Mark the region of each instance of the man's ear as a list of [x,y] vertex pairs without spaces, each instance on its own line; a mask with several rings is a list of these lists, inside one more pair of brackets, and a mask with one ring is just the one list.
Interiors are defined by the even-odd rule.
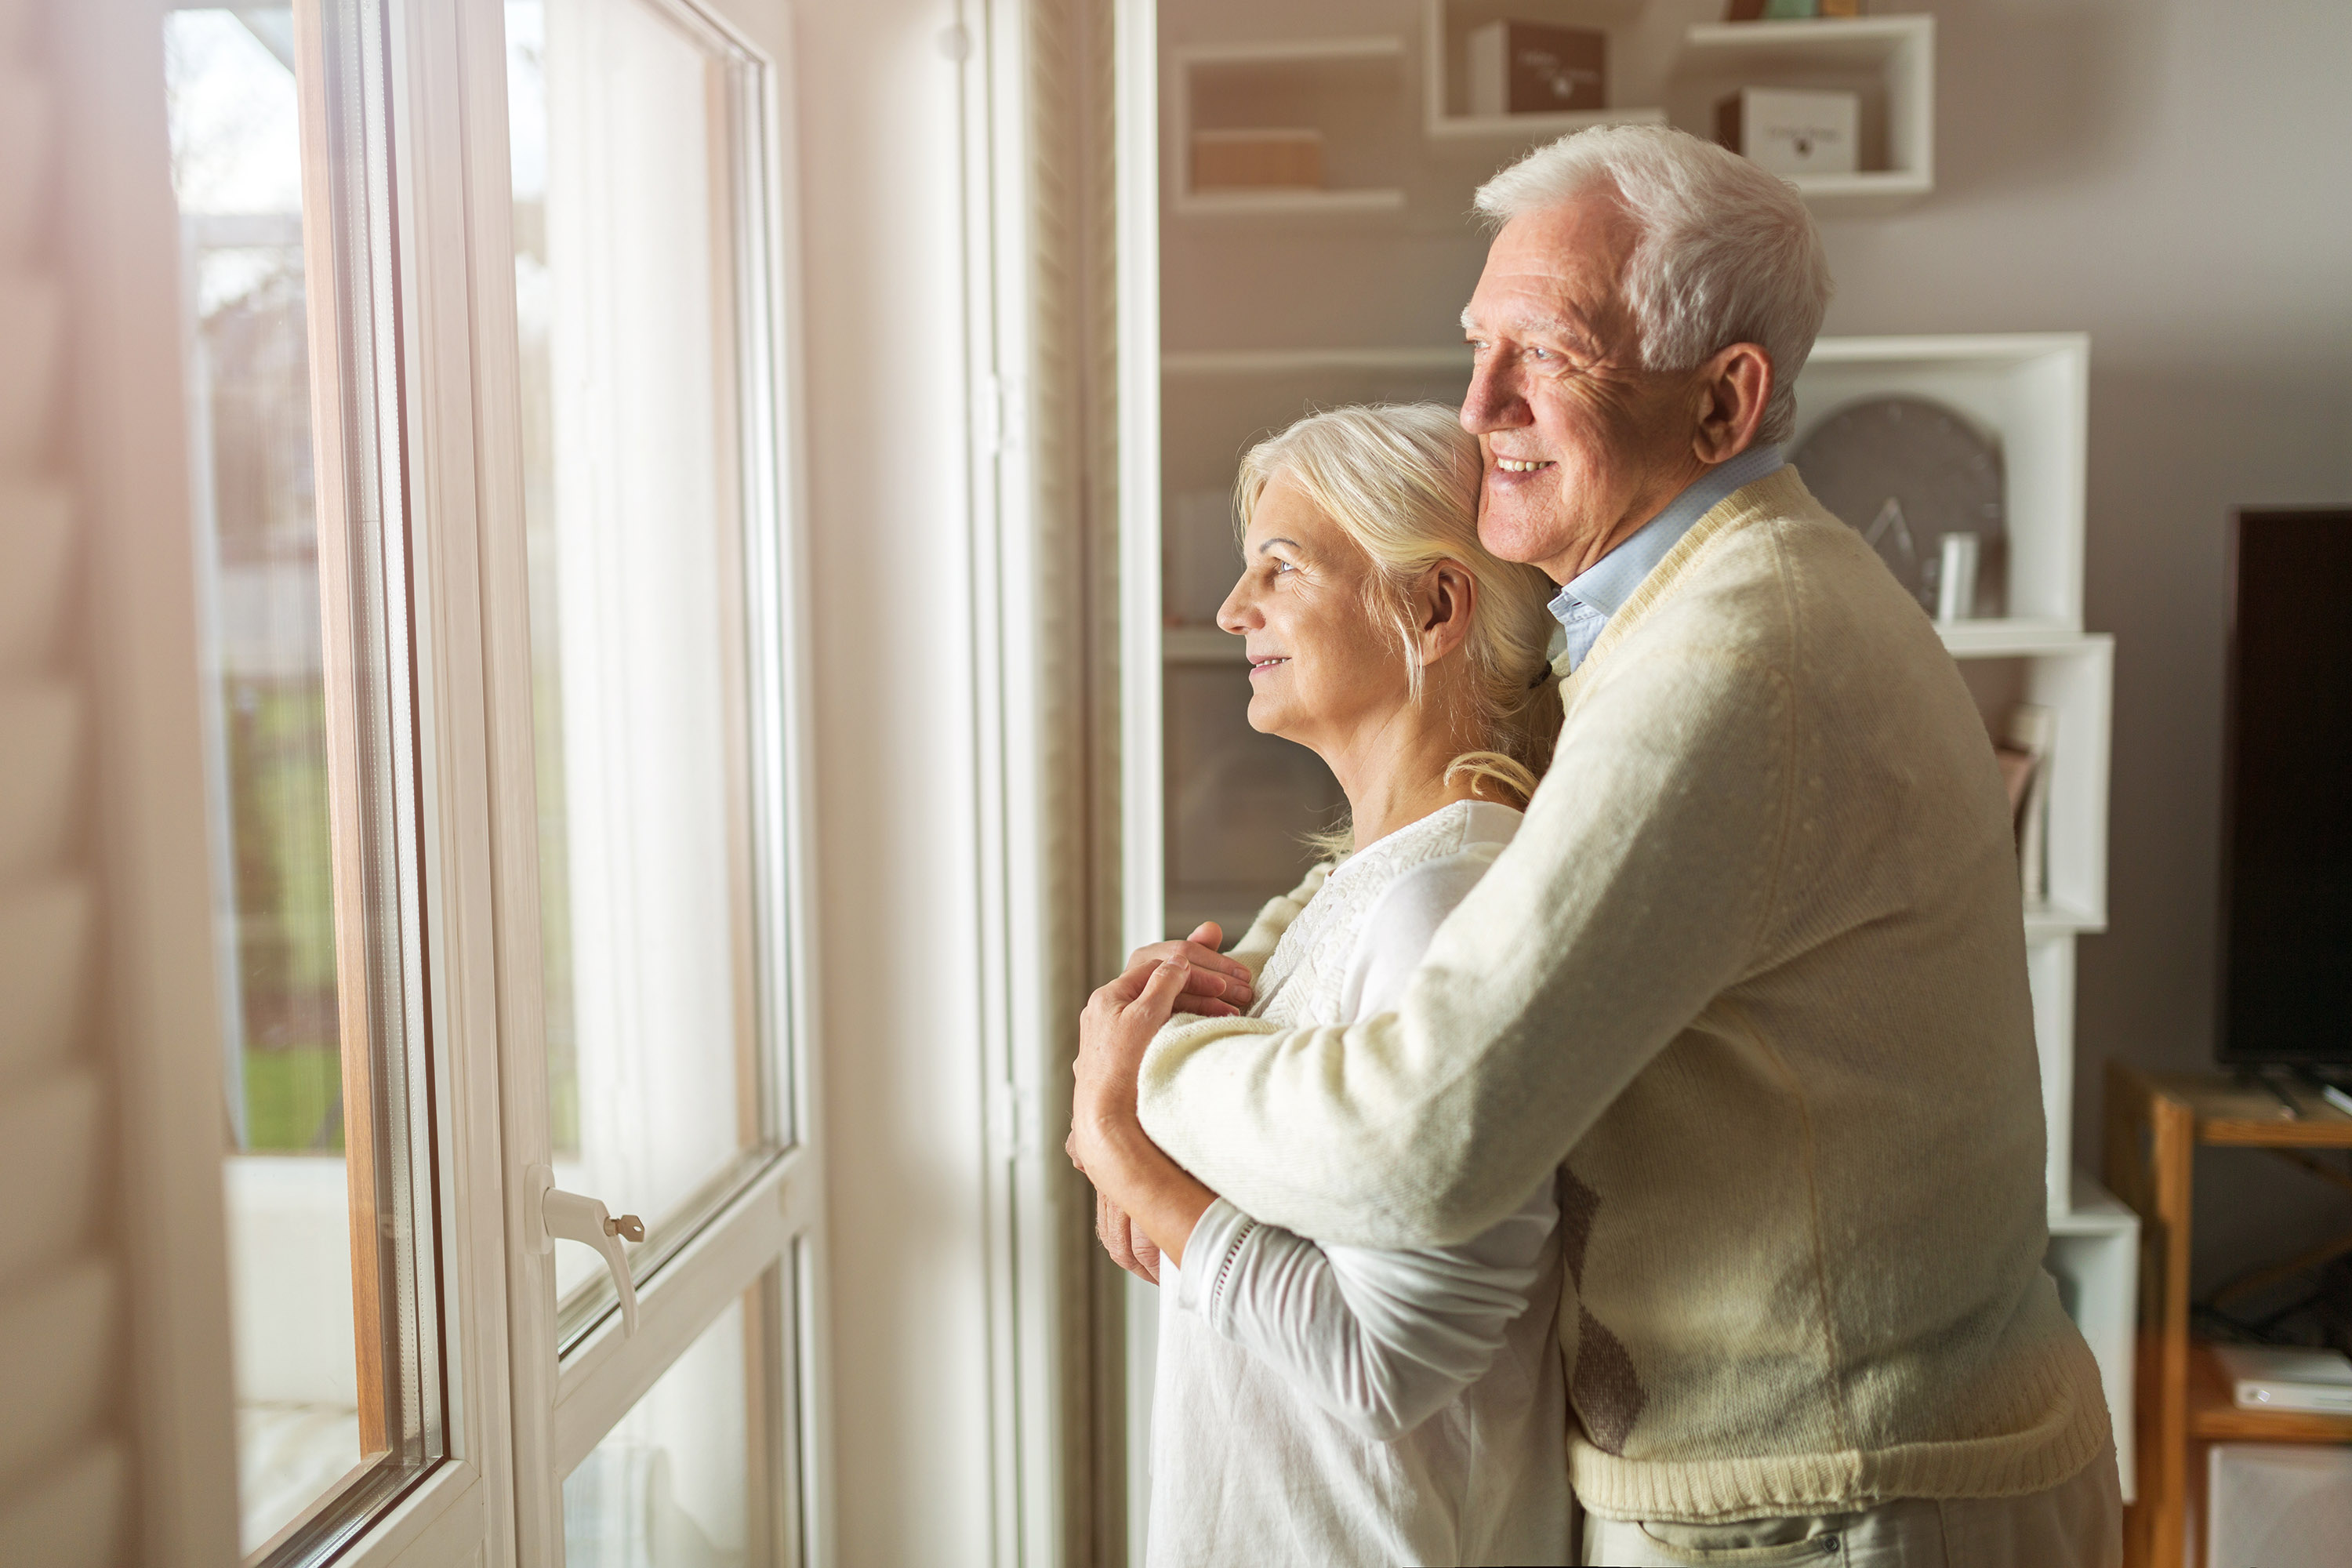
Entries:
[[1466,641],[1477,592],[1476,580],[1465,566],[1450,559],[1439,562],[1425,574],[1416,600],[1423,665],[1435,662]]
[[1771,361],[1759,345],[1743,342],[1717,352],[1697,373],[1693,392],[1697,417],[1693,444],[1696,457],[1711,467],[1735,457],[1753,444],[1776,382]]

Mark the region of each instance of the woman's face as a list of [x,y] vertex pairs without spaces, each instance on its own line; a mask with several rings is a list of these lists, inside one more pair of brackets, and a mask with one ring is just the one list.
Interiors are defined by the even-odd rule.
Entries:
[[1367,731],[1381,724],[1410,700],[1408,670],[1394,631],[1376,624],[1367,610],[1366,588],[1374,568],[1369,555],[1284,475],[1276,475],[1261,493],[1244,540],[1244,574],[1218,612],[1217,625],[1244,637],[1252,689],[1247,719],[1255,730],[1306,744],[1328,759]]

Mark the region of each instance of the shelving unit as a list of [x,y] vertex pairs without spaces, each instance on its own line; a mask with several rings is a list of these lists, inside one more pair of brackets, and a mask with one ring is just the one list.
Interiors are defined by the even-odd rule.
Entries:
[[[2033,702],[2054,710],[2056,732],[2048,762],[2048,895],[2025,911],[2048,1135],[2048,1184],[2053,1224],[2072,1213],[2078,1193],[2073,1158],[2074,940],[2105,929],[2113,641],[2082,630],[2082,605],[2089,344],[2083,333],[1821,339],[1797,382],[1797,447],[1816,424],[1859,398],[1897,394],[1923,397],[1953,408],[1999,438],[2003,459],[2005,544],[1996,616],[1938,626],[1992,731],[2018,702]],[[1739,24],[1738,27],[1843,26],[1807,24]]]
[[1934,189],[1934,16],[1923,16],[1698,24],[1689,27],[1678,72],[1685,89],[1676,119],[1694,129],[1712,125],[1712,105],[1718,95],[1749,86],[1831,89],[1856,91],[1861,99],[1861,171],[1854,174],[1808,174],[1793,180],[1810,206],[1826,216],[1892,212],[1916,201]]
[[2116,1426],[2115,1435],[2122,1491],[2126,1503],[2136,1498],[2137,1465],[2132,1412],[2137,1277],[2141,1226],[2137,1213],[2078,1171],[2072,1175],[2072,1200],[2064,1213],[2052,1215],[2045,1266],[2057,1281],[2067,1310],[2087,1340],[2100,1366],[2104,1390]]
[[[1608,107],[1584,111],[1477,116],[1466,112],[1467,92],[1459,67],[1465,37],[1475,27],[1500,18],[1602,28],[1639,7],[1599,0],[1423,0],[1423,100],[1425,134],[1433,140],[1492,144],[1498,149],[1532,144],[1594,125],[1666,122],[1664,107]],[[1618,81],[1613,66],[1609,96],[1618,96]]]
[[[1403,38],[1378,36],[1192,46],[1174,51],[1170,59],[1173,210],[1185,217],[1313,217],[1396,212],[1406,204],[1402,186],[1367,174],[1398,159],[1393,144],[1405,84]],[[1342,182],[1318,188],[1196,190],[1192,166],[1193,131],[1312,129],[1326,132],[1326,152]]]
[[2146,1075],[2112,1061],[2106,1069],[2105,1181],[2140,1215],[2140,1265],[2145,1279],[2137,1320],[2136,1458],[2140,1504],[2126,1520],[2126,1561],[2135,1568],[2163,1568],[2204,1563],[2204,1543],[2190,1532],[2190,1506],[2206,1473],[2206,1445],[2216,1442],[2352,1443],[2352,1417],[2237,1407],[2206,1347],[2189,1339],[2189,1287],[2197,1150],[2227,1147],[2291,1151],[2352,1150],[2352,1120],[2315,1095],[2303,1097],[2297,1116],[2287,1119],[2267,1091],[2207,1075]]
[[1948,405],[2001,438],[2005,482],[2009,563],[1999,618],[1967,622],[1948,638],[1957,655],[2026,655],[2065,645],[2081,632],[2089,340],[2078,333],[1826,339],[1818,342],[1797,384],[1801,434],[1816,418],[1865,395],[1905,394]]

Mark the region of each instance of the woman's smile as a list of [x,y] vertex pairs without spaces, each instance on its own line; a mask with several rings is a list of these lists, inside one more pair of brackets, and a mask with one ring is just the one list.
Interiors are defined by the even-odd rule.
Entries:
[[1263,656],[1251,658],[1249,665],[1249,671],[1252,678],[1265,673],[1288,661],[1288,656]]

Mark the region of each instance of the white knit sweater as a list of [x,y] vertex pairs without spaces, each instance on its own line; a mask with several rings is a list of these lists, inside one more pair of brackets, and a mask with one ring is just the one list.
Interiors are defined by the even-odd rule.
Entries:
[[[2005,1497],[2053,1488],[2094,1458],[2109,1436],[2095,1366],[2044,1272],[2043,1132],[2015,864],[2004,795],[1980,718],[1933,627],[1864,544],[1785,468],[1720,502],[1654,571],[1569,679],[1558,755],[1515,840],[1439,931],[1397,1011],[1344,1027],[1277,1030],[1249,1017],[1172,1024],[1146,1058],[1141,1096],[1146,1129],[1183,1164],[1251,1215],[1330,1241],[1394,1249],[1451,1244],[1487,1227],[1564,1159],[1562,1345],[1571,1369],[1571,1475],[1583,1505],[1608,1517],[1691,1521],[1843,1510],[1894,1498]],[[1286,905],[1278,902],[1237,952],[1255,963],[1271,948]]]

